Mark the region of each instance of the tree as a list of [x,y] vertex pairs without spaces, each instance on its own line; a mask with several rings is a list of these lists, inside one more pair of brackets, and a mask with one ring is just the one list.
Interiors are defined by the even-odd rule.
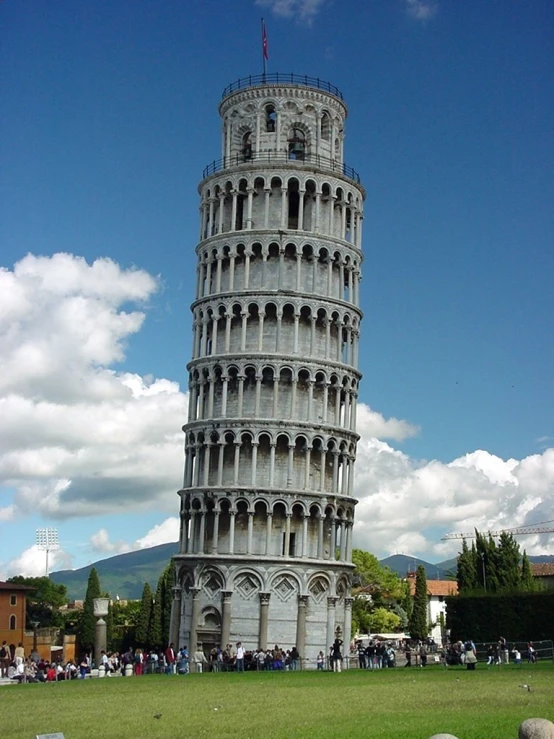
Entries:
[[372,600],[375,606],[386,605],[388,602],[401,599],[402,595],[402,582],[396,573],[391,570],[387,567],[383,567],[375,556],[368,552],[355,548],[352,552],[352,561],[355,566],[353,576],[359,583],[361,587],[368,588],[371,594]]
[[409,631],[412,639],[423,640],[427,638],[428,632],[427,611],[428,613],[428,600],[426,576],[424,565],[418,565],[416,573],[415,591],[413,601],[413,608],[409,623]]
[[375,608],[369,617],[370,627],[370,633],[378,634],[383,633],[391,633],[397,631],[400,625],[401,620],[399,616],[386,608],[378,607],[380,608]]
[[522,561],[521,576],[521,587],[523,591],[532,592],[536,590],[536,587],[532,573],[530,562],[525,550],[524,549]]
[[150,642],[151,635],[150,633],[151,629],[153,602],[153,597],[151,588],[149,583],[145,583],[143,590],[139,615],[135,636],[138,646],[148,648],[152,646]]
[[358,596],[359,597],[354,597],[352,607],[352,632],[354,635],[359,634],[369,634],[371,630],[370,618],[371,614],[371,602],[365,598]]
[[496,562],[497,566],[497,574],[499,590],[510,592],[520,590],[522,583],[522,573],[520,563],[521,558],[519,545],[515,540],[512,534],[503,531],[499,539]]
[[26,618],[28,628],[32,628],[32,621],[38,621],[41,627],[54,626],[63,626],[63,619],[59,612],[59,608],[68,602],[66,585],[54,583],[49,577],[30,577],[16,576],[9,579],[8,582],[25,585],[33,589],[27,593],[26,603],[27,607]]
[[172,562],[170,561],[160,577],[161,585],[161,628],[163,645],[169,642],[171,623],[171,613],[173,601],[174,569]]
[[457,570],[457,574],[458,592],[463,593],[474,591],[478,587],[475,554],[475,550],[473,546],[471,550],[468,547],[466,539],[462,540],[462,552],[458,555]]
[[409,582],[405,579],[402,584],[402,592],[403,592],[401,604],[406,613],[407,621],[408,623],[413,610],[413,601],[410,590]]
[[101,597],[101,590],[99,578],[96,569],[92,567],[89,575],[86,594],[82,612],[79,621],[77,632],[79,645],[84,650],[92,650],[95,642],[95,631],[96,619],[94,616],[94,599]]
[[160,576],[158,581],[152,614],[151,631],[152,644],[159,648],[166,646],[169,640],[171,621],[171,613],[173,597],[174,569],[171,560]]

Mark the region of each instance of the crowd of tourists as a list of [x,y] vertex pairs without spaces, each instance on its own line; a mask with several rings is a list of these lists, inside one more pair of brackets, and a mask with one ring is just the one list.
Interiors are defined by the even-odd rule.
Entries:
[[[118,675],[125,676],[163,673],[184,675],[193,672],[293,671],[310,666],[302,659],[296,646],[287,650],[275,644],[274,648],[246,650],[241,642],[214,647],[205,653],[200,644],[191,654],[186,645],[177,650],[172,642],[165,650],[146,650],[130,647],[122,653],[101,651],[100,664],[95,665],[89,653],[85,653],[79,661],[56,662],[44,660],[36,652],[26,657],[21,642],[12,653],[5,641],[0,647],[0,677],[20,682],[50,682],[63,680],[86,679],[96,667],[107,677]],[[426,667],[430,659],[445,666],[461,665],[473,671],[478,661],[476,646],[472,640],[453,642],[440,649],[432,640],[413,642],[408,639],[400,642],[393,642],[375,638],[368,641],[359,640],[347,650],[348,668],[357,665],[360,669],[375,670],[397,667],[398,655],[404,658],[404,667]],[[500,637],[497,643],[486,645],[487,665],[521,664],[523,656],[530,664],[537,661],[537,653],[531,640],[522,651],[514,643],[510,649],[506,638]],[[326,654],[322,651],[318,653],[315,666],[318,670],[341,672],[344,660],[342,639],[336,638]]]

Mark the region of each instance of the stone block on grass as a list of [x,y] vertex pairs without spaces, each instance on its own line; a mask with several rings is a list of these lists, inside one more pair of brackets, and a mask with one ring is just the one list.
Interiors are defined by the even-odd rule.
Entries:
[[520,725],[518,735],[519,739],[554,739],[554,723],[546,719],[536,718],[531,718],[526,720]]

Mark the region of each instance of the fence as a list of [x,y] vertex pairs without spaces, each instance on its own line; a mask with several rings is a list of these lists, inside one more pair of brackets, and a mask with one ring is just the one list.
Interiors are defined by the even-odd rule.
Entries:
[[360,175],[352,168],[333,159],[319,155],[308,153],[296,158],[285,152],[266,151],[249,151],[248,154],[243,153],[225,157],[214,161],[207,165],[203,171],[203,179],[215,173],[236,165],[259,163],[271,165],[285,163],[289,164],[306,165],[319,168],[347,178],[359,184],[361,183]]

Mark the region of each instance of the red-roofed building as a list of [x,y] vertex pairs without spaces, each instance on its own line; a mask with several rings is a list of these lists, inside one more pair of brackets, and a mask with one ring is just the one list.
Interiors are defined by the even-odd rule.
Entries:
[[554,588],[554,562],[549,563],[531,564],[531,571],[534,578],[549,588]]
[[[444,580],[433,580],[429,579],[427,582],[428,604],[428,622],[435,624],[431,630],[430,635],[439,643],[442,639],[440,620],[440,613],[444,614],[444,618],[446,618],[446,608],[445,597],[458,594],[458,586],[456,581]],[[416,572],[409,572],[407,576],[407,581],[410,588],[410,592],[413,598],[415,592],[416,576]]]
[[24,646],[27,655],[30,651],[33,643],[33,634],[26,632],[26,595],[33,589],[25,585],[0,581],[0,644],[5,640],[13,651],[20,641]]

